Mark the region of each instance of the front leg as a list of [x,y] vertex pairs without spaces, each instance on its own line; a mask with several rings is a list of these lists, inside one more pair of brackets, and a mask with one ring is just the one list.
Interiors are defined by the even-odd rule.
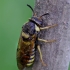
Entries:
[[41,61],[43,65],[43,66],[47,66],[44,62],[42,56],[41,50],[39,45],[38,44],[37,48],[39,52]]
[[58,25],[59,24],[52,24],[54,25],[49,25],[45,27],[40,27],[40,31],[41,30],[52,28]]

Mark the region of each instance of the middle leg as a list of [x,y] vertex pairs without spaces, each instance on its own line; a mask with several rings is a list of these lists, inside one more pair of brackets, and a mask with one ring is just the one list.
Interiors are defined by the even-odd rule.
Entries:
[[57,41],[55,39],[53,40],[46,40],[38,38],[38,41],[41,41],[47,43],[51,43]]

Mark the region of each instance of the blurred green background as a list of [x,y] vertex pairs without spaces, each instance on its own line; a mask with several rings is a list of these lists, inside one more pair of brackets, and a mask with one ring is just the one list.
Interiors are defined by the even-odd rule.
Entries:
[[69,66],[68,70],[70,70],[70,64],[69,62]]
[[27,7],[27,4],[32,5],[30,6],[34,7],[34,0],[0,0],[0,70],[18,70],[16,62],[16,51],[17,45],[21,30],[22,25],[27,21],[28,21],[28,17],[29,19],[32,15],[32,10],[31,12],[30,8]]

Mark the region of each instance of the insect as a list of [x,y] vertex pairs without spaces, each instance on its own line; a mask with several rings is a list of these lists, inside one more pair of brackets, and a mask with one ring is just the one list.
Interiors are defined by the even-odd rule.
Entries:
[[42,27],[43,22],[43,18],[42,17],[49,14],[50,13],[46,13],[42,15],[39,17],[38,17],[31,6],[27,4],[28,7],[32,10],[33,14],[33,15],[26,24],[22,26],[22,29],[18,44],[17,53],[17,65],[19,69],[19,70],[23,70],[25,67],[30,66],[32,65],[35,59],[35,48],[37,48],[40,54],[40,58],[43,65],[46,66],[46,65],[43,60],[42,58],[42,54],[41,52],[40,45],[36,42],[40,41],[48,43],[49,42],[53,42],[56,40],[48,40],[40,39],[38,36],[39,32],[42,30],[51,28],[56,26],[58,24],[51,25],[44,27]]

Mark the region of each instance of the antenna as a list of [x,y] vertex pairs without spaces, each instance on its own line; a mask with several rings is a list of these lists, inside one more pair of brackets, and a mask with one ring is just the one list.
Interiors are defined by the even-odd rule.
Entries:
[[27,3],[27,6],[32,10],[33,14],[34,12],[33,8],[29,5]]
[[40,16],[41,19],[43,17],[41,16],[49,15],[49,13],[46,13]]

